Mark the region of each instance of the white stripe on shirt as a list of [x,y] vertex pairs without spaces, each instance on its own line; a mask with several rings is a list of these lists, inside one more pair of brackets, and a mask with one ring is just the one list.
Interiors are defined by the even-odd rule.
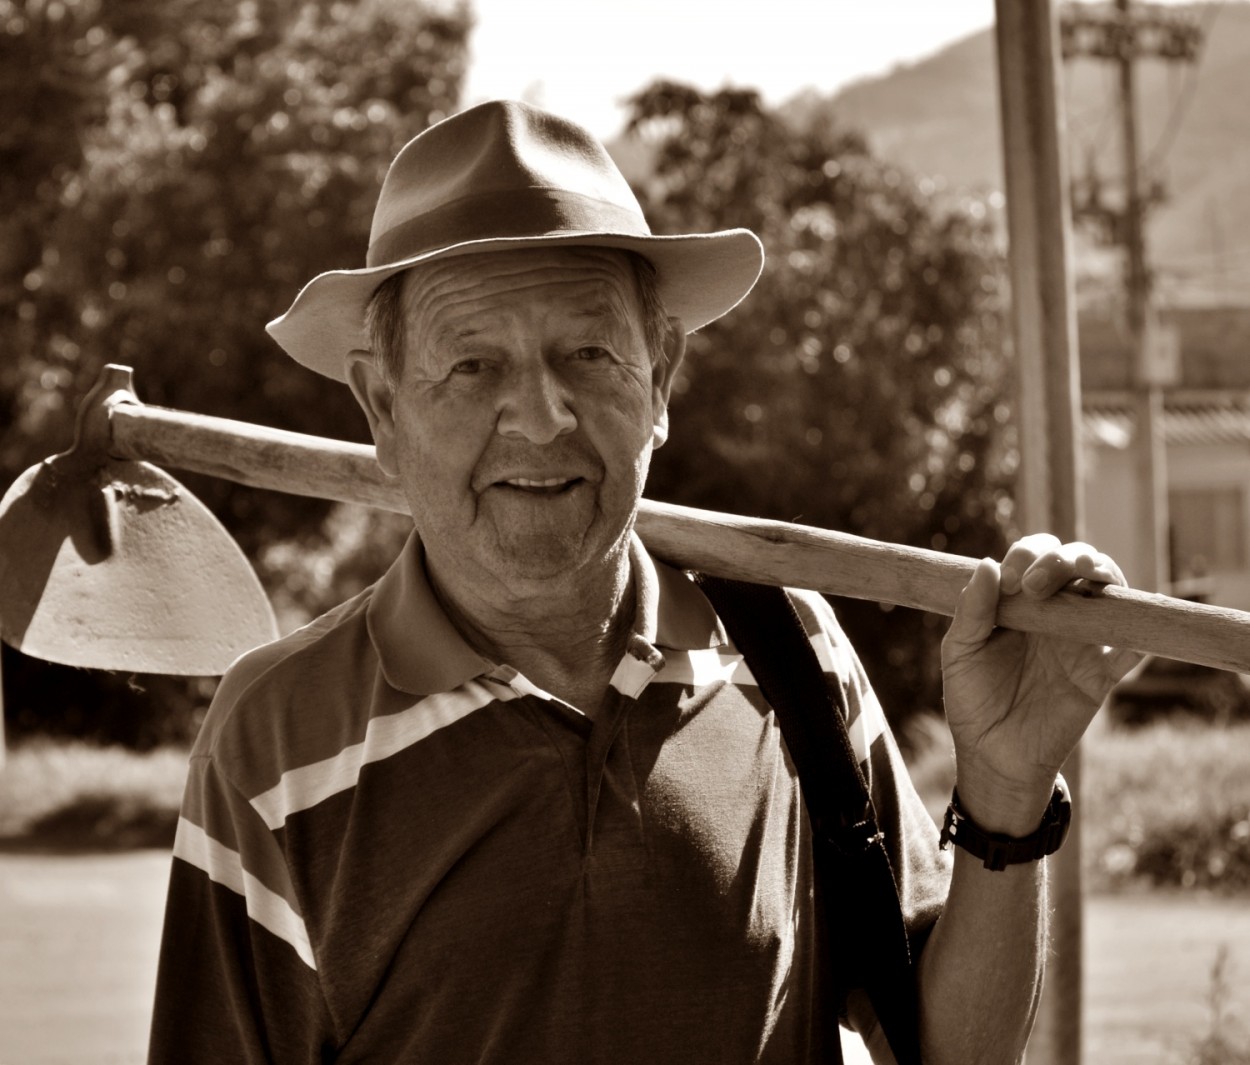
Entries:
[[249,918],[292,947],[307,966],[315,971],[316,965],[305,922],[285,898],[270,889],[243,867],[240,854],[211,837],[200,827],[184,817],[179,820],[173,852],[175,856],[203,871],[213,881],[244,897]]
[[740,654],[724,654],[713,648],[685,651],[665,649],[665,664],[655,679],[659,682],[689,684],[698,687],[720,681],[741,685],[757,686],[757,682]]
[[[723,654],[714,649],[701,649],[686,652],[666,651],[666,664],[657,677],[657,681],[701,686],[721,680],[741,686],[757,686],[757,682],[741,655]],[[882,735],[886,727],[884,714],[874,693],[868,690],[860,701],[857,712],[847,728],[852,747],[861,764],[868,762],[871,745]],[[839,679],[850,675],[850,662],[823,634],[812,638],[810,642],[823,671]]]
[[404,711],[371,719],[362,742],[345,747],[332,757],[285,771],[277,784],[252,798],[251,804],[271,831],[281,827],[290,816],[355,786],[364,765],[385,759],[415,744],[441,729],[492,703],[514,700],[518,693],[510,686],[479,678],[449,692],[430,695]]
[[610,680],[610,686],[631,699],[637,699],[646,686],[656,676],[656,670],[647,662],[627,653],[622,658]]

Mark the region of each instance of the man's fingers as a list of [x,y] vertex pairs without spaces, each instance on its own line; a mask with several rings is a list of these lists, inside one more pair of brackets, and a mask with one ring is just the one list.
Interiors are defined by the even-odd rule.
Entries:
[[944,641],[948,649],[957,655],[967,653],[984,645],[994,630],[999,598],[1000,567],[993,559],[985,558],[978,563],[968,583],[961,594],[954,618]]
[[1023,577],[1033,564],[1040,558],[1058,551],[1062,546],[1061,540],[1049,533],[1037,533],[1025,536],[1011,544],[1003,559],[1001,566],[1001,589],[1004,594],[1015,594],[1021,591]]
[[1100,584],[1126,584],[1122,572],[1110,557],[1085,543],[1073,542],[1055,546],[1036,555],[1024,566],[1025,553],[1018,554],[1012,567],[1013,575],[1018,573],[1018,581],[1004,579],[1004,592],[1011,594],[1018,590],[1033,598],[1045,598],[1053,595],[1076,578]]
[[1127,582],[1118,564],[1109,555],[1092,549],[1086,554],[1079,555],[1076,561],[1077,571],[1076,576],[1105,584],[1114,584],[1126,586]]

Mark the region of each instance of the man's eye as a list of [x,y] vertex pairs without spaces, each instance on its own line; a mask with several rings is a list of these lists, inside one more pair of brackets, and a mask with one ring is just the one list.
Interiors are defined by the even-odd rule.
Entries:
[[594,361],[611,357],[611,353],[606,347],[595,345],[588,345],[577,349],[575,353],[575,357],[580,360],[587,361]]
[[451,368],[451,373],[456,374],[474,374],[481,371],[483,364],[483,360],[476,358],[465,358],[456,361]]

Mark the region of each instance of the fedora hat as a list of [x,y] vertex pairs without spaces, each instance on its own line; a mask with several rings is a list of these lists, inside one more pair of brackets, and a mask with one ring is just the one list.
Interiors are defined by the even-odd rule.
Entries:
[[668,313],[680,319],[690,332],[725,314],[751,290],[763,266],[763,248],[755,234],[742,228],[706,234],[653,236],[633,193],[601,144],[581,126],[526,104],[494,100],[468,109],[423,131],[400,151],[387,173],[374,213],[365,268],[321,273],[301,290],[288,310],[266,329],[294,360],[330,378],[345,381],[348,352],[369,347],[364,321],[365,309],[375,289],[390,275],[439,258],[499,250],[566,245],[629,249],[644,255],[656,267],[658,288]]

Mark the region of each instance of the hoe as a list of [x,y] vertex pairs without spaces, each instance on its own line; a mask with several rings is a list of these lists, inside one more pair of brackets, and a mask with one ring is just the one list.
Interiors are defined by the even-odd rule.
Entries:
[[[135,396],[130,368],[109,365],[80,408],[73,447],[25,471],[0,502],[0,634],[8,644],[32,656],[75,666],[146,672],[209,675],[221,673],[235,657],[277,634],[272,611],[258,580],[235,542],[207,509],[160,465],[216,476],[242,484],[408,513],[399,488],[378,467],[371,447],[142,404]],[[758,583],[782,584],[951,615],[975,560],[798,525],[760,520],[643,500],[636,528],[653,553],[677,566]],[[1006,628],[1059,634],[1224,669],[1250,672],[1250,614],[1134,590],[1077,583],[1049,601],[1005,600],[998,621]]]

